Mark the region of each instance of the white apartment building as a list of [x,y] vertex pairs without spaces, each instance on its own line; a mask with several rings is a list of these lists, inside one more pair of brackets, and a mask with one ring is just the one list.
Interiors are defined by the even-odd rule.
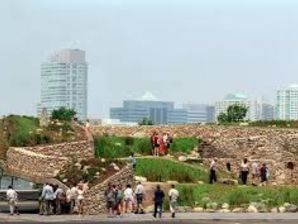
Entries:
[[85,52],[78,49],[64,49],[50,56],[49,60],[41,65],[41,101],[38,107],[38,115],[44,107],[50,115],[54,109],[62,107],[71,108],[77,112],[77,118],[84,121],[87,117],[87,92],[88,70],[88,66],[85,59]]
[[292,84],[287,88],[282,90],[278,90],[277,92],[276,105],[276,118],[282,120],[298,120],[298,84]]
[[223,112],[225,113],[227,111],[228,107],[235,104],[242,105],[248,107],[248,112],[246,118],[248,120],[254,121],[259,120],[272,120],[274,117],[274,107],[270,104],[262,100],[250,100],[246,95],[237,93],[238,94],[229,94],[221,101],[216,102],[215,107],[215,118],[217,119],[218,115]]

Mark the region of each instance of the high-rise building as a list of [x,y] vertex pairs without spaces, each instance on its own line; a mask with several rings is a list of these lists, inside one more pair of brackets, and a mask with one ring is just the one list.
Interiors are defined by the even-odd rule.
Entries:
[[[250,102],[248,99],[248,97],[242,94],[236,93],[238,94],[229,94],[221,101],[216,102],[215,107],[215,118],[218,119],[216,118],[220,115],[218,114],[224,113],[226,112],[229,106],[237,104],[238,105],[242,105],[248,107],[250,106]],[[247,119],[249,119],[250,115],[250,110],[247,115]]]
[[41,101],[38,107],[38,115],[44,107],[50,113],[55,109],[62,107],[71,108],[76,111],[78,119],[83,120],[87,119],[87,90],[88,70],[88,66],[85,59],[85,52],[78,49],[64,49],[50,56],[47,62],[41,64]]
[[218,115],[223,112],[226,112],[229,106],[236,104],[241,105],[248,107],[248,110],[247,115],[245,119],[253,121],[262,120],[270,120],[274,119],[274,107],[270,104],[262,100],[251,100],[246,96],[242,94],[229,94],[221,101],[216,102],[215,109],[215,116],[217,120]]
[[124,123],[127,122],[136,123],[140,122],[144,118],[148,118],[155,124],[179,124],[188,122],[186,116],[187,116],[186,111],[182,109],[178,109],[174,108],[174,103],[172,102],[158,100],[157,98],[150,93],[147,92],[144,96],[139,99],[135,100],[125,100],[123,103],[123,107],[115,107],[110,109],[110,119],[117,119]]
[[278,90],[277,92],[276,105],[276,118],[282,120],[297,120],[298,118],[298,84],[292,84],[287,88],[282,90]]
[[183,107],[187,112],[187,123],[210,123],[215,121],[215,107],[210,105],[200,104],[184,104]]

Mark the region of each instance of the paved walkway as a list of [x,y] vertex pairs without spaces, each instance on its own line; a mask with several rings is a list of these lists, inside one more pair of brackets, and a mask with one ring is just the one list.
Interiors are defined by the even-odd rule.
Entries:
[[[46,216],[35,215],[29,214],[22,214],[19,216],[11,216],[2,213],[0,216],[0,222],[3,223],[17,222],[36,223],[103,223],[148,223],[157,221],[166,222],[173,221],[169,213],[164,214],[162,220],[153,218],[152,214],[138,215],[131,214],[120,217],[116,217],[108,218],[106,215],[90,216],[81,217],[77,215]],[[284,223],[284,221],[289,221],[292,223],[298,223],[298,214],[296,213],[277,214],[267,213],[256,213],[258,214],[246,213],[238,214],[232,213],[228,213],[224,214],[220,213],[178,213],[175,222],[194,221],[207,221],[203,223],[209,223],[222,221],[225,223],[228,221],[234,222],[238,221],[241,222],[251,220],[246,223],[259,223],[259,221],[269,223],[270,221],[274,221],[274,223]]]

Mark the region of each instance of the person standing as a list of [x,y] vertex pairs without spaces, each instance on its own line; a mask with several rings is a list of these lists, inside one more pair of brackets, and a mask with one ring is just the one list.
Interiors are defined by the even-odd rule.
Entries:
[[261,183],[263,186],[267,184],[268,184],[268,180],[269,174],[268,168],[264,162],[260,170]]
[[135,156],[134,158],[134,153],[131,153],[127,160],[128,160],[129,163],[133,168],[134,171],[136,168],[137,162]]
[[14,215],[15,213],[19,215],[19,213],[17,209],[17,205],[18,195],[16,191],[15,191],[11,185],[8,188],[7,192],[6,193],[9,206],[10,211],[10,215]]
[[68,199],[69,197],[68,201],[70,198],[70,213],[73,214],[76,206],[77,197],[78,195],[78,191],[77,184],[73,184],[73,185],[68,193]]
[[114,186],[110,183],[108,183],[108,187],[106,191],[105,192],[106,204],[108,215],[113,215],[113,212],[115,204],[115,186]]
[[136,199],[137,203],[136,214],[144,214],[143,204],[144,194],[144,186],[140,183],[142,182],[138,182],[138,183],[135,190]]
[[159,137],[157,132],[155,132],[153,140],[154,144],[154,149],[153,156],[158,156],[159,154]]
[[130,184],[128,184],[124,192],[124,198],[125,208],[125,212],[126,214],[129,210],[130,212],[134,210],[134,204],[133,191]]
[[63,194],[64,192],[62,188],[59,186],[57,184],[55,188],[56,190],[54,194],[55,194],[56,212],[56,214],[61,214],[62,212],[62,208],[61,206],[63,202],[62,203],[63,198]]
[[248,160],[245,158],[244,158],[241,164],[240,170],[241,174],[241,178],[243,185],[246,185],[247,184],[247,180],[249,172],[249,167]]
[[42,197],[45,201],[46,205],[45,207],[46,207],[45,215],[49,215],[52,214],[52,204],[54,203],[52,203],[54,199],[54,192],[52,187],[48,182],[44,187],[42,193]]
[[115,209],[117,213],[117,215],[121,216],[120,215],[122,214],[123,210],[123,202],[124,194],[123,189],[121,184],[117,184],[119,185],[116,188],[116,193],[115,191],[116,197],[116,202]]
[[153,215],[156,219],[157,213],[159,214],[159,218],[161,218],[162,214],[162,208],[163,202],[165,195],[163,191],[161,189],[160,185],[157,185],[154,195],[154,213]]
[[83,188],[83,185],[79,185],[77,192],[78,192],[77,201],[78,199],[78,214],[84,216],[84,192],[85,192]]
[[217,158],[213,158],[215,159],[212,159],[209,170],[209,183],[212,184],[215,182],[217,182],[216,167]]
[[257,178],[259,175],[258,163],[254,161],[251,166],[252,180],[252,185],[256,186],[256,183],[255,182]]
[[176,209],[177,203],[177,201],[179,197],[179,193],[177,189],[175,189],[175,185],[172,185],[170,190],[168,194],[169,196],[170,207],[170,211],[172,215],[172,218],[175,218]]

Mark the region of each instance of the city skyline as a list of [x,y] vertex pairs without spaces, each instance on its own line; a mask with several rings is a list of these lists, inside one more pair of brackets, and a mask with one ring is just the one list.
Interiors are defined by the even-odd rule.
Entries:
[[0,12],[0,23],[3,30],[0,45],[2,50],[0,54],[1,67],[0,82],[2,86],[0,93],[0,115],[12,113],[36,115],[36,105],[40,100],[40,71],[39,66],[51,52],[65,48],[79,48],[87,52],[89,65],[89,117],[108,117],[109,108],[121,104],[122,100],[142,95],[147,90],[167,101],[174,101],[179,106],[188,102],[213,104],[228,93],[243,92],[252,98],[264,96],[275,105],[276,91],[298,81],[296,77],[298,70],[296,63],[296,52],[298,52],[296,24],[298,17],[297,3],[293,1],[283,1],[282,4],[275,1],[266,2],[252,1],[245,4],[238,1],[226,1],[226,5],[218,1],[199,2],[195,1],[123,1],[118,0],[104,1],[75,1],[70,5],[65,1],[20,1],[2,1]]

